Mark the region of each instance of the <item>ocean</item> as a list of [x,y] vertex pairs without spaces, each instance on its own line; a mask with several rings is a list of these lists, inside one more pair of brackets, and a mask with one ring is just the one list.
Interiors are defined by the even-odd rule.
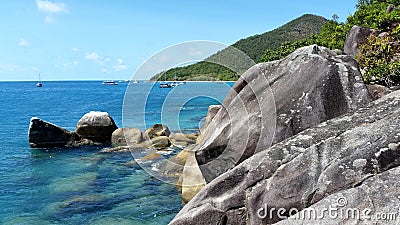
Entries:
[[[28,142],[29,121],[31,117],[37,117],[73,131],[77,122],[88,111],[104,111],[109,113],[119,127],[126,126],[144,129],[156,123],[164,123],[174,132],[192,133],[198,130],[210,104],[220,104],[232,85],[221,82],[190,82],[171,89],[162,89],[149,82],[142,82],[137,84],[119,83],[119,85],[102,85],[100,81],[54,81],[52,82],[43,82],[43,88],[37,88],[34,82],[0,82],[0,128],[0,223],[5,224],[168,224],[181,208],[181,197],[178,189],[172,184],[161,181],[149,174],[135,163],[131,163],[133,159],[130,153],[106,154],[97,153],[103,148],[90,146],[77,148],[31,149]],[[180,150],[172,149],[170,157]]]

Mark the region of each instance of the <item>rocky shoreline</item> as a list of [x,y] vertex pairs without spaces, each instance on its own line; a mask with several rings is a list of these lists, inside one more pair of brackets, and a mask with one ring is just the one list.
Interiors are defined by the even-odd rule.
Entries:
[[[256,65],[243,74],[230,91],[221,106],[210,106],[207,116],[199,134],[171,133],[166,125],[156,124],[143,132],[136,128],[118,128],[110,116],[103,112],[91,112],[83,116],[77,125],[76,131],[72,132],[36,118],[32,118],[29,130],[29,142],[31,147],[39,148],[107,144],[114,147],[102,149],[101,153],[127,152],[137,149],[161,149],[173,146],[183,149],[179,154],[158,166],[158,170],[165,176],[180,176],[177,185],[181,188],[184,207],[170,224],[297,224],[323,223],[319,221],[295,220],[289,212],[292,208],[298,213],[311,208],[321,210],[339,198],[345,196],[347,205],[360,210],[371,209],[375,212],[398,212],[400,208],[400,191],[397,187],[400,162],[400,91],[377,85],[365,85],[359,67],[353,56],[365,35],[372,34],[355,26],[346,42],[345,53],[314,45],[301,48],[281,60]],[[324,222],[334,224],[352,224],[361,222],[356,218],[337,218]],[[260,211],[264,210],[267,203],[269,208],[284,209],[283,215],[274,214],[267,217],[260,216]]]
[[29,145],[33,148],[46,148],[61,147],[65,148],[82,146],[86,145],[103,146],[110,146],[100,151],[100,153],[106,153],[127,152],[131,150],[160,149],[164,149],[169,147],[184,148],[196,142],[198,134],[194,133],[190,134],[176,133],[172,133],[167,126],[160,124],[155,124],[143,132],[137,128],[118,128],[113,119],[107,112],[97,112],[93,111],[86,114],[78,121],[75,131],[70,131],[51,123],[42,120],[36,117],[31,118],[28,134]]

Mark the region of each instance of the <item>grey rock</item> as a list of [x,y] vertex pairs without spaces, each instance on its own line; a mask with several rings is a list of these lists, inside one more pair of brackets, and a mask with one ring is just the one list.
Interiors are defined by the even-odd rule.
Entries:
[[143,134],[143,138],[147,140],[149,140],[155,137],[166,136],[168,137],[170,134],[171,133],[169,129],[166,125],[162,124],[154,124],[154,125],[146,130]]
[[113,145],[121,146],[128,145],[132,145],[141,143],[143,139],[141,130],[137,128],[117,128],[112,134],[111,141]]
[[195,142],[195,140],[188,138],[185,134],[181,133],[171,133],[168,137],[172,145],[173,145],[179,148],[184,148],[191,144],[194,144]]
[[[341,224],[346,225],[359,224],[374,224],[375,221],[381,224],[386,224],[395,225],[400,224],[400,189],[398,185],[400,181],[400,167],[396,167],[376,176],[367,179],[358,186],[334,194],[327,197],[294,215],[275,224],[278,225],[290,225],[295,224],[302,225]],[[323,212],[324,209],[335,208],[338,216],[328,214]],[[368,216],[372,217],[376,215],[384,216],[387,219],[377,220],[369,219]],[[323,218],[319,218],[312,215],[325,215]],[[315,214],[311,214],[308,212],[315,212]]]
[[385,95],[390,93],[391,91],[390,89],[384,86],[376,84],[367,84],[366,86],[369,93],[373,100],[375,100],[384,96]]
[[345,53],[341,50],[339,49],[335,49],[332,51],[336,53],[336,55],[342,55]]
[[200,133],[203,133],[205,129],[206,128],[208,127],[210,123],[218,112],[221,109],[222,105],[210,105],[208,109],[208,111],[201,128],[200,131]]
[[[219,221],[225,221],[225,224],[265,224],[277,222],[281,220],[274,215],[272,219],[260,217],[259,212],[267,203],[270,208],[283,208],[287,210],[294,208],[300,211],[317,203],[328,196],[360,186],[369,178],[400,165],[400,149],[398,144],[400,140],[400,91],[396,91],[381,98],[355,111],[319,124],[256,154],[231,170],[223,174],[209,183],[180,211],[170,224],[198,224],[198,220],[205,224],[215,224]],[[379,185],[379,175],[377,181],[370,185],[366,183],[367,186]],[[381,191],[387,189],[377,189]]]
[[379,35],[379,31],[373,29],[361,27],[359,26],[353,26],[345,42],[344,48],[344,52],[349,55],[354,57],[358,54],[360,45],[362,45],[371,34],[375,35]]
[[249,69],[236,83],[225,99],[223,105],[203,132],[196,148],[196,157],[206,181],[209,182],[215,178],[261,150],[292,136],[307,128],[315,126],[323,121],[331,119],[362,106],[371,101],[370,97],[366,89],[356,62],[352,57],[345,55],[338,55],[334,52],[324,47],[313,45],[298,49],[283,60],[259,64]]
[[47,122],[35,117],[30,119],[30,124],[28,134],[29,145],[34,148],[42,148],[63,147],[76,146],[88,144],[93,144],[88,140],[84,139],[75,133],[67,130],[51,123]]
[[398,10],[398,6],[391,5],[387,7],[386,13],[389,14],[395,10]]
[[[184,149],[175,156],[174,156],[163,162],[157,165],[155,165],[158,170],[165,176],[170,177],[179,177],[182,175],[184,167],[186,163],[187,159],[190,155],[193,148],[193,144]],[[183,186],[180,184],[178,184],[178,186]]]
[[169,147],[171,144],[171,143],[167,136],[157,136],[159,137],[155,137],[150,140],[148,140],[140,144],[145,148],[154,148],[161,149]]
[[383,32],[379,34],[378,37],[381,38],[385,38],[390,37],[390,34],[387,32]]
[[84,115],[78,122],[76,128],[76,133],[85,138],[99,143],[110,143],[111,139],[112,133],[118,128],[115,123],[111,116],[106,112],[96,112],[92,111]]

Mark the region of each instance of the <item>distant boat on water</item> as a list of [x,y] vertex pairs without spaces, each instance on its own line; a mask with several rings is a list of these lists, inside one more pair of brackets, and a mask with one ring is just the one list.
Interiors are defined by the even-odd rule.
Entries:
[[41,77],[39,72],[39,82],[35,85],[38,87],[42,87],[43,86],[41,82]]
[[173,87],[172,84],[168,83],[160,83],[159,86],[159,88],[172,88]]
[[110,81],[103,81],[103,83],[101,84],[106,85],[118,85],[118,83],[112,80]]
[[175,86],[171,84],[172,83],[166,82],[165,71],[164,73],[164,81],[159,84],[159,88],[171,88]]

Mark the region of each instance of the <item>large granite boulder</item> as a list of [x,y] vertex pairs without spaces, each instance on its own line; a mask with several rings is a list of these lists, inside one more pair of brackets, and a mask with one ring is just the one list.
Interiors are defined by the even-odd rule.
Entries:
[[237,165],[257,152],[294,135],[308,128],[351,111],[372,101],[364,84],[356,62],[352,57],[345,55],[338,55],[334,52],[324,47],[312,45],[297,50],[282,60],[259,64],[249,69],[236,83],[228,94],[221,107],[201,135],[200,141],[195,150],[198,163],[207,182]]
[[112,133],[118,128],[115,123],[111,116],[106,112],[97,112],[93,111],[84,115],[78,122],[76,126],[76,133],[85,138],[99,143],[110,143],[111,139]]
[[200,129],[200,133],[203,133],[205,129],[206,128],[208,127],[213,119],[220,109],[221,109],[222,105],[211,105],[208,107],[208,111],[201,128]]
[[157,137],[164,136],[168,137],[170,134],[171,133],[169,129],[166,125],[162,124],[154,124],[153,126],[145,130],[145,131],[143,134],[143,138],[147,140],[153,139],[153,138]]
[[[282,220],[275,215],[260,218],[260,211],[264,210],[265,204],[270,208],[283,208],[287,212],[282,214],[287,216],[290,209],[303,210],[336,193],[357,193],[350,190],[355,187],[360,187],[358,193],[361,199],[367,196],[375,196],[382,199],[369,198],[369,203],[377,202],[378,207],[383,206],[386,197],[377,193],[391,188],[391,184],[398,186],[395,182],[387,181],[392,177],[398,180],[398,176],[389,170],[389,174],[383,172],[393,168],[398,168],[400,164],[400,91],[395,91],[353,112],[322,123],[317,126],[303,131],[294,136],[252,156],[233,169],[223,174],[209,183],[180,211],[170,224],[269,224]],[[363,208],[362,200],[353,200],[349,201]],[[393,196],[398,196],[398,188],[388,190]],[[371,187],[371,191],[363,194],[362,188]],[[373,190],[374,187],[384,187],[384,189]],[[394,205],[399,200],[392,199]],[[386,202],[387,207],[393,203]],[[380,183],[383,178],[386,183]],[[342,224],[333,222],[327,224]],[[382,176],[375,176],[382,173]]]
[[132,145],[141,143],[143,139],[141,130],[137,128],[118,128],[112,133],[111,140],[112,144],[117,146],[121,146]]
[[90,144],[90,141],[84,139],[75,133],[67,130],[51,123],[44,121],[36,117],[31,118],[30,123],[28,134],[29,145],[34,148],[43,148],[62,147],[77,146],[79,145]]
[[[282,225],[307,225],[338,224],[348,225],[357,224],[380,224],[391,224],[393,225],[400,224],[400,190],[399,186],[400,180],[400,167],[397,167],[367,179],[359,185],[354,187],[334,194],[327,197],[305,209],[293,215],[289,218],[281,221],[275,224]],[[326,209],[335,209],[331,215],[325,212]],[[313,215],[326,215],[322,218],[318,218]]]
[[187,204],[206,184],[206,183],[203,176],[202,175],[197,162],[195,158],[195,155],[193,151],[187,150],[187,158],[185,164],[183,168],[182,174],[180,179],[181,183],[177,184],[180,186],[182,195],[182,202],[183,204]]
[[355,56],[359,53],[359,49],[360,45],[362,45],[370,35],[379,35],[379,31],[373,29],[361,27],[359,26],[353,26],[346,40],[345,39],[344,52],[347,54],[354,57]]

